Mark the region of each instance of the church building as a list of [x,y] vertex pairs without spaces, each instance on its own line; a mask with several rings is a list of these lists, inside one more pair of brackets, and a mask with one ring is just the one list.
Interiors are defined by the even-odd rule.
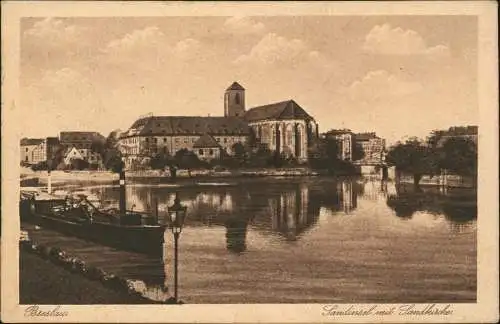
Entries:
[[121,134],[119,144],[120,149],[125,158],[126,167],[130,169],[133,165],[160,153],[173,156],[178,150],[187,149],[194,152],[202,159],[206,160],[217,159],[224,153],[231,155],[233,144],[238,143],[246,143],[251,135],[259,142],[267,145],[270,150],[286,156],[296,157],[299,162],[307,162],[307,149],[318,135],[318,125],[314,119],[293,100],[284,101],[256,107],[247,110],[245,104],[245,90],[239,83],[235,82],[226,89],[224,99],[224,117],[174,116],[149,116],[138,119],[127,131]]

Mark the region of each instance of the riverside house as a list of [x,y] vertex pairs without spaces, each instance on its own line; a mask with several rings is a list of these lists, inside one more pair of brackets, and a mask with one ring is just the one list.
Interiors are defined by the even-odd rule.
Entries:
[[[64,158],[65,162],[76,158],[76,156],[92,165],[96,165],[98,166],[102,163],[100,154],[93,150],[92,145],[95,142],[105,142],[105,137],[97,132],[67,131],[69,132],[60,132],[60,142],[63,146],[65,150]],[[74,154],[76,149],[79,154]]]
[[48,137],[46,138],[25,138],[21,139],[20,146],[20,161],[26,164],[33,165],[45,161],[50,158],[53,154],[59,143],[59,139],[56,137]]

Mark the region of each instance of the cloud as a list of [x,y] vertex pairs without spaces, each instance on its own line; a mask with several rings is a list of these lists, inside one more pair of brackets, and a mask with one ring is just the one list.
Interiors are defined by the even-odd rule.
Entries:
[[230,33],[242,35],[251,34],[262,34],[265,30],[265,25],[261,22],[257,22],[250,17],[242,16],[229,17],[225,22],[224,26],[229,34]]
[[250,51],[248,54],[242,55],[237,58],[234,63],[254,62],[268,64],[273,64],[281,62],[296,63],[306,60],[318,58],[320,54],[316,51],[310,51],[305,42],[299,39],[288,39],[273,33],[269,33],[262,38]]
[[443,56],[449,56],[450,52],[448,47],[442,44],[433,47],[429,47],[421,35],[411,29],[405,30],[399,27],[394,28],[389,24],[375,25],[366,36],[363,46],[363,50],[370,53],[375,54],[402,55],[420,55]]
[[[39,80],[27,85],[26,96],[47,107],[51,106],[56,109],[68,109],[83,102],[95,101],[96,92],[93,83],[88,78],[78,71],[67,67],[57,70],[49,70],[45,71]],[[97,107],[86,107],[87,110]]]
[[52,70],[55,66],[67,65],[71,64],[75,57],[80,55],[87,56],[92,56],[92,50],[88,35],[92,28],[67,23],[69,22],[64,19],[46,18],[41,20],[37,20],[30,28],[25,30],[22,35],[21,52],[21,64],[27,64],[33,66],[39,65]]
[[109,122],[109,117],[105,117],[98,90],[91,80],[77,70],[66,67],[61,69],[44,71],[43,75],[35,82],[22,86],[21,90],[23,94],[21,101],[23,113],[28,116],[32,116],[23,121],[24,125],[23,127],[27,129],[33,128],[34,129],[39,128],[40,119],[33,116],[41,116],[48,122],[44,126],[46,134],[57,134],[60,130],[69,129],[91,129],[97,123],[104,123]]
[[156,26],[151,26],[143,29],[135,30],[118,39],[113,40],[108,43],[102,51],[106,53],[112,55],[134,54],[139,54],[139,52],[148,52],[152,51],[156,53],[167,47],[164,41],[165,34]]
[[188,38],[178,42],[172,47],[171,52],[177,57],[185,60],[192,59],[196,57],[200,56],[202,48],[202,43],[196,39]]
[[184,39],[173,44],[159,28],[155,26],[150,26],[142,29],[135,30],[118,39],[110,41],[102,50],[109,60],[119,64],[124,63],[130,63],[138,67],[142,66],[147,69],[156,69],[163,63],[169,62],[173,59],[184,61],[188,61],[199,57],[203,48],[203,44],[198,40],[191,38]]
[[422,85],[418,82],[405,81],[392,74],[391,74],[384,70],[369,71],[362,79],[354,81],[351,85],[343,89],[343,92],[348,94],[353,99],[363,101],[369,101],[382,98],[392,97],[394,98],[408,96],[417,93],[423,89]]
[[66,41],[77,42],[79,37],[81,37],[86,29],[75,25],[67,25],[64,21],[60,19],[56,19],[49,17],[34,23],[32,28],[29,29],[24,32],[24,36],[42,40],[45,42],[62,41]]

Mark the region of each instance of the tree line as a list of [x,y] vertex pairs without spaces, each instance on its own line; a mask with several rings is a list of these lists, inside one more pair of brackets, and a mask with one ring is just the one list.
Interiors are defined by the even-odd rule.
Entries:
[[404,142],[399,142],[392,146],[388,152],[386,158],[387,163],[396,167],[397,173],[407,173],[412,175],[414,180],[414,184],[418,185],[423,175],[429,175],[432,177],[440,174],[442,170],[446,170],[450,173],[465,176],[472,176],[475,184],[477,177],[477,144],[469,138],[460,136],[453,136],[445,139],[439,131],[433,131],[425,140],[415,137],[409,139]]
[[[186,169],[190,173],[193,169],[221,167],[229,169],[248,168],[278,168],[303,166],[318,170],[323,170],[332,174],[339,173],[354,173],[355,171],[351,161],[345,161],[340,158],[340,147],[338,141],[331,137],[324,137],[312,139],[311,145],[307,148],[308,162],[303,164],[295,157],[285,153],[273,151],[265,144],[259,143],[252,134],[245,143],[236,143],[231,147],[232,155],[222,150],[219,158],[208,161],[201,160],[194,152],[184,148],[178,151],[173,155],[163,152],[151,154],[144,154],[150,158],[133,162],[132,169],[145,169],[162,170],[169,169],[174,176],[177,169]],[[99,154],[104,168],[113,172],[118,172],[124,167],[118,141],[118,131],[112,131],[106,139],[92,141],[91,150]],[[90,168],[89,162],[79,159],[73,159],[68,166],[64,162],[65,147],[59,145],[50,159],[32,167],[37,170],[54,170],[75,169],[80,170]],[[363,159],[363,152],[358,143],[353,150],[353,160]]]

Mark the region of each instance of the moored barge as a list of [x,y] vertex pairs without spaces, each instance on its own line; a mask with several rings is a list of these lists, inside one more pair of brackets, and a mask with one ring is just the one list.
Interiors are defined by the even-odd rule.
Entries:
[[66,235],[69,235],[120,249],[161,257],[163,252],[164,233],[167,225],[158,224],[158,217],[149,214],[132,211],[100,210],[82,194],[76,197],[59,197],[40,192],[21,191],[20,214],[22,220],[55,230]]

